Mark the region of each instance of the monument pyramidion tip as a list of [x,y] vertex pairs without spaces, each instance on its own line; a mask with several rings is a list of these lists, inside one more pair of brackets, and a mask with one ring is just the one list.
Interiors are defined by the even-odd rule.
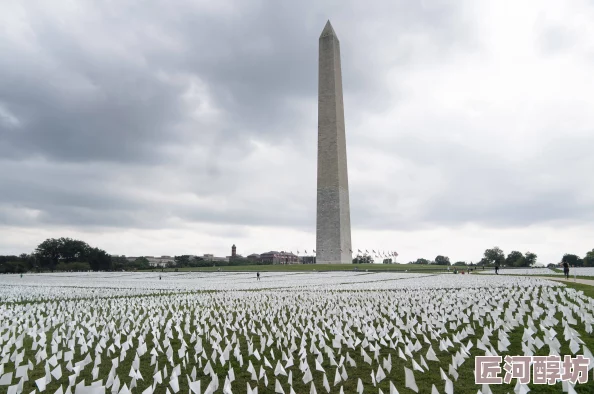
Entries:
[[336,34],[331,24],[330,20],[328,20],[322,32],[320,37],[332,36],[336,37]]

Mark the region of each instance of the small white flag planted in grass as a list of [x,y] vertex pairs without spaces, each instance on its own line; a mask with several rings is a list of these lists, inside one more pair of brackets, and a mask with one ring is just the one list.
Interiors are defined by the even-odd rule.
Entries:
[[324,368],[322,366],[318,361],[319,360],[315,360],[315,366],[316,370],[324,373],[324,374],[326,373]]
[[426,354],[426,359],[432,361],[439,362],[439,360],[436,355],[431,345],[429,348]]
[[[45,391],[46,387],[46,379],[47,378],[43,377],[36,380],[35,379],[35,383],[39,391],[40,392],[41,392]],[[12,376],[12,373],[9,374]],[[0,383],[2,382],[0,379]],[[4,376],[3,377],[4,379]]]
[[390,394],[399,394],[398,390],[397,390],[392,381],[390,381]]
[[141,394],[153,394],[153,388],[154,387],[150,386],[146,388]]
[[284,390],[278,379],[276,379],[275,386],[275,393],[280,394],[285,394]]
[[451,363],[449,366],[449,371],[448,371],[451,376],[455,378],[453,379],[456,380],[458,379],[458,373],[457,371]]
[[233,394],[232,391],[231,383],[228,378],[226,378],[223,387],[223,394]]
[[179,392],[179,382],[176,376],[174,375],[173,375],[169,382],[169,386],[170,386],[173,393],[175,394]]
[[447,379],[445,381],[444,389],[444,393],[447,394],[454,394],[453,383],[451,380]]
[[324,373],[323,378],[323,386],[329,394],[330,391],[330,388],[326,373],[325,375]]
[[415,379],[413,371],[409,369],[406,367],[404,367],[405,375],[405,387],[409,388],[414,391],[418,393],[418,388]]
[[337,367],[334,380],[334,384],[333,385],[335,386],[342,380],[339,372],[339,370]]
[[489,385],[488,384],[484,384],[481,386],[481,390],[482,394],[492,394],[492,392]]
[[313,380],[313,379],[310,369],[306,370],[302,380],[304,384],[307,384]]
[[280,360],[278,360],[275,369],[274,374],[275,376],[282,375],[286,376],[287,374],[285,370],[282,365],[281,366]]
[[375,380],[378,384],[379,383],[386,377],[385,373],[380,365],[379,367],[378,365],[378,369],[375,378]]

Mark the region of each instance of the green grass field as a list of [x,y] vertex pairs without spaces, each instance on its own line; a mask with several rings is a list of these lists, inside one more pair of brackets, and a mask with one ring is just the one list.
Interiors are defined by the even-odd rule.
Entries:
[[[186,375],[196,368],[196,379],[201,380],[203,393],[210,379],[195,362],[192,336],[201,329],[205,352],[220,380],[220,386],[216,393],[222,393],[224,380],[230,365],[235,370],[233,393],[244,393],[247,383],[255,387],[250,375],[233,356],[224,365],[211,359],[227,346],[239,347],[247,363],[249,359],[256,364],[255,358],[247,356],[249,343],[255,349],[260,349],[263,338],[275,338],[275,343],[262,352],[274,366],[288,347],[271,327],[286,327],[289,321],[308,337],[307,348],[321,340],[330,345],[334,337],[329,323],[341,327],[352,316],[337,305],[336,300],[348,300],[348,305],[365,305],[368,316],[360,315],[353,321],[366,323],[351,327],[360,339],[369,325],[378,328],[395,319],[389,307],[401,308],[401,304],[385,303],[381,297],[386,291],[345,292],[317,301],[306,293],[302,295],[307,302],[298,303],[289,289],[262,296],[250,291],[244,293],[249,302],[243,303],[222,291],[109,298],[62,301],[58,303],[48,302],[46,306],[35,303],[3,304],[4,308],[13,309],[22,327],[17,337],[35,325],[37,332],[44,332],[41,348],[46,348],[50,359],[52,346],[61,351],[74,350],[73,364],[91,355],[95,362],[83,367],[77,380],[89,385],[93,380],[93,368],[97,366],[96,375],[105,382],[115,358],[121,358],[117,371],[118,380],[129,387],[133,380],[129,373],[142,340],[151,350],[155,342],[163,347],[155,358],[161,372],[166,366],[170,375],[174,367],[181,365],[182,373],[179,377],[179,393],[189,393]],[[333,385],[336,369],[325,356],[323,364],[332,393],[337,393],[341,385],[346,393],[355,393],[358,379],[365,381],[364,394],[389,393],[389,382],[393,380],[401,394],[412,394],[411,390],[403,388],[403,367],[411,368],[411,359],[403,360],[398,355],[405,345],[401,342],[395,350],[382,345],[378,358],[370,365],[364,361],[358,346],[356,351],[344,347],[334,350],[337,360],[348,352],[358,367],[348,370],[348,381]],[[431,369],[423,373],[414,372],[419,393],[430,393],[433,384],[440,393],[444,393],[444,383],[440,375],[440,366],[447,375],[453,352],[438,350],[438,341],[430,340],[440,362],[427,361]],[[459,378],[454,382],[455,393],[476,393],[481,387],[474,384],[474,356],[485,354],[475,346],[470,350],[470,356],[458,369]],[[461,332],[462,327],[472,327],[475,332],[462,339],[465,344],[469,339],[474,343],[483,336],[485,327],[498,330],[489,312],[480,322],[472,321],[468,326],[453,318],[444,325],[449,333]],[[472,309],[478,298],[468,299],[452,298],[453,290],[436,293],[437,304],[453,312]],[[150,351],[138,357],[143,380],[136,380],[132,394],[140,393],[151,385],[155,369]],[[522,355],[522,337],[525,325],[533,316],[529,313],[521,317],[521,322],[508,333],[511,344],[501,355]],[[39,350],[30,336],[24,336],[22,345],[16,350],[11,343],[7,349],[10,354],[23,352],[24,360],[34,360]],[[35,380],[48,374],[48,362],[40,361],[28,374],[29,380],[24,383],[24,393],[35,391]],[[370,382],[370,374],[377,371],[379,363],[389,356],[392,361],[392,373],[375,387]],[[303,384],[298,368],[299,362],[294,351],[295,365],[286,369],[293,372],[293,387],[296,393],[309,393],[311,384]],[[312,370],[313,380],[318,394],[327,394],[322,384],[325,374],[315,370],[315,355],[308,354],[307,361]],[[529,300],[512,289],[508,292],[502,289],[500,296],[506,299],[503,310],[511,307],[510,303],[522,303]],[[594,334],[588,334],[580,320],[574,327],[589,350],[594,348]],[[52,394],[67,384],[70,373],[63,369],[63,376],[49,384],[45,392]],[[552,386],[530,384],[531,393],[561,393],[561,383]],[[420,318],[420,314],[437,314],[437,310],[427,310],[404,318],[407,324],[423,326],[428,322]],[[406,294],[402,305],[406,306],[406,299],[418,301],[412,304],[423,308],[423,289]],[[275,376],[267,369],[268,386],[259,385],[259,393],[274,393]],[[580,291],[594,299],[594,286],[566,283],[567,287]],[[562,325],[556,325],[555,330],[561,343],[561,354],[570,354],[568,342],[564,341]],[[513,393],[513,385],[492,385],[493,394]],[[167,378],[155,386],[155,393],[171,392]],[[587,385],[576,385],[576,393],[594,393],[591,380]],[[419,363],[419,355],[425,356],[429,347],[419,335],[418,339],[423,348],[413,357]],[[64,321],[55,320],[54,310],[67,312],[70,317]],[[560,285],[555,299],[563,305],[565,293]],[[530,299],[538,301],[544,290],[539,287]],[[6,362],[4,372],[15,372],[14,363]],[[226,267],[253,271],[264,266]],[[548,347],[544,346],[534,355],[548,355]],[[187,356],[181,358],[178,354],[182,346],[188,349]],[[278,376],[287,393],[287,376]],[[123,342],[128,342],[131,350],[121,352]],[[558,310],[553,317],[561,322],[563,314]],[[407,337],[414,332],[399,326]],[[174,355],[170,358],[164,354],[169,347]],[[286,269],[303,265],[269,267]],[[0,333],[8,336],[12,331],[7,328]],[[6,393],[6,386],[0,386],[0,393]],[[76,342],[69,343],[65,338],[76,338]],[[311,312],[320,319],[306,317]],[[480,298],[481,292],[470,293]],[[204,358],[199,365],[207,364]],[[115,351],[108,350],[115,344]],[[397,267],[407,269],[406,264]],[[215,339],[221,333],[222,340]]]

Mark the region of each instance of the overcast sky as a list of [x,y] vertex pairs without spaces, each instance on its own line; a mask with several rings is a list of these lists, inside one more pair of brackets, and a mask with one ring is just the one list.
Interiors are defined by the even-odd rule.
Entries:
[[397,251],[401,262],[444,254],[452,260],[478,261],[487,247],[535,252],[543,263],[557,262],[565,252],[583,255],[594,247],[594,29],[594,3],[583,0],[484,1],[462,0],[387,1],[123,0],[114,1],[4,0],[0,2],[0,254],[31,252],[44,238],[65,236],[80,239],[114,254],[139,255],[205,254],[228,255],[234,242],[242,255],[271,250],[303,251],[315,248],[318,36],[329,18],[341,42],[353,248]]

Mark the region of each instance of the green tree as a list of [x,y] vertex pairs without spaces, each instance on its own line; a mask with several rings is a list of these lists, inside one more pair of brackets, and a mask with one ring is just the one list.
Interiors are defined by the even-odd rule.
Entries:
[[61,255],[61,243],[59,239],[55,239],[51,238],[44,241],[38,245],[34,253],[35,253],[37,259],[40,263],[42,267],[50,269],[52,271],[54,270],[60,259]]
[[465,266],[467,265],[466,262],[462,261],[459,261],[453,264],[455,266]]
[[393,262],[391,258],[388,258],[383,260],[383,264],[392,264]]
[[587,267],[593,267],[594,265],[594,249],[590,250],[592,251],[587,252],[584,258],[583,259],[583,265]]
[[112,269],[112,263],[111,256],[104,251],[98,248],[91,248],[87,251],[88,255],[87,261],[92,271],[107,271]]
[[145,257],[139,257],[135,260],[134,261],[135,263],[141,265],[149,265],[149,262],[147,258]]
[[174,259],[175,262],[177,267],[184,267],[189,266],[190,260],[191,259],[190,255],[182,255],[178,256],[175,256]]
[[524,256],[524,261],[525,265],[523,266],[528,267],[533,266],[537,261],[537,255],[534,253],[530,252],[526,252]]
[[413,262],[408,263],[411,264],[417,264],[426,265],[430,264],[430,261],[426,259],[422,258],[420,258]]
[[58,239],[59,244],[60,259],[66,263],[71,263],[79,261],[84,261],[88,259],[89,254],[91,251],[91,247],[86,243],[82,241],[69,238],[62,238]]
[[567,263],[571,266],[581,266],[583,265],[583,261],[577,255],[573,254],[565,254],[562,259],[561,262],[563,263]]
[[502,265],[505,261],[505,257],[504,253],[499,247],[495,246],[495,247],[490,249],[486,249],[484,253],[484,259],[483,261],[487,264],[497,264]]
[[510,252],[505,260],[505,265],[510,267],[514,266],[515,267],[519,267],[524,265],[525,264],[524,260],[524,256],[521,252],[517,251],[514,251]]
[[112,256],[112,269],[118,271],[124,270],[125,269],[129,267],[129,262],[125,255],[120,255],[122,256]]
[[435,264],[440,265],[450,265],[450,262],[449,257],[440,255],[437,255],[435,259]]
[[76,262],[84,262],[88,261],[91,247],[85,242],[69,238],[49,238],[39,244],[35,250],[35,259],[39,262],[42,267],[47,268],[53,271],[59,262],[63,262],[66,264],[70,264]]

